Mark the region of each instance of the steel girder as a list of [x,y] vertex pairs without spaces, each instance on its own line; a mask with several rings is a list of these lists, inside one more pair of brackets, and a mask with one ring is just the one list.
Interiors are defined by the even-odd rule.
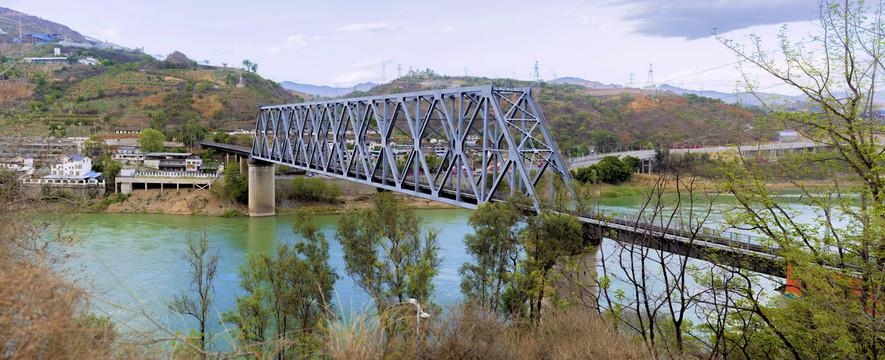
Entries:
[[259,111],[251,154],[252,158],[468,208],[474,209],[480,204],[520,193],[532,199],[537,210],[541,203],[537,188],[543,175],[558,179],[572,192],[567,164],[561,155],[538,105],[532,96],[531,88],[498,88],[488,85],[481,86],[261,107]]

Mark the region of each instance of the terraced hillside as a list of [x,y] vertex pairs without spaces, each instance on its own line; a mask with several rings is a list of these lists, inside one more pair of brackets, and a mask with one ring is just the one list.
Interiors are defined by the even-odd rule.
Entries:
[[[71,53],[67,63],[32,64],[18,61],[12,70],[3,75],[0,81],[0,125],[0,135],[74,135],[85,136],[124,127],[141,128],[151,126],[163,131],[174,131],[184,124],[190,123],[204,126],[209,129],[250,128],[254,121],[257,103],[297,102],[300,97],[272,82],[252,73],[239,69],[204,66],[191,62],[158,61],[148,56],[94,50]],[[88,65],[75,62],[86,57],[99,60],[98,65]],[[17,60],[5,59],[4,69]]]

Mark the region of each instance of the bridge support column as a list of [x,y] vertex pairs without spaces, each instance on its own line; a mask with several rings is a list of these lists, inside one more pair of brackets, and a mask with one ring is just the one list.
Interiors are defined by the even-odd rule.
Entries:
[[248,208],[250,217],[272,216],[275,215],[275,185],[274,168],[273,164],[261,161],[248,160],[248,177],[249,183],[248,196]]
[[552,269],[557,275],[553,287],[558,299],[566,302],[571,305],[594,311],[598,305],[597,299],[598,295],[597,266],[597,247],[582,253],[564,257],[558,260]]
[[249,158],[245,157],[239,157],[238,155],[240,174],[243,175],[247,175],[249,172]]
[[582,227],[584,232],[581,241],[586,251],[558,259],[552,270],[557,275],[553,287],[557,299],[572,305],[595,311],[598,306],[598,280],[597,276],[598,252],[602,242],[603,234],[601,229],[584,223]]

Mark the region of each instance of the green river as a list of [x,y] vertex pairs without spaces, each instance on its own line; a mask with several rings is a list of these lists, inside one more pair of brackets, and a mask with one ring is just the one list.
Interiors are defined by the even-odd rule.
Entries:
[[[292,232],[293,216],[280,216],[261,218],[232,218],[147,214],[81,214],[70,227],[86,238],[71,266],[82,283],[90,287],[95,297],[92,303],[97,311],[116,319],[121,330],[146,331],[158,328],[149,317],[166,328],[185,333],[196,325],[194,320],[168,311],[165,304],[181,290],[188,290],[190,285],[189,267],[184,259],[187,238],[205,230],[208,235],[211,249],[220,255],[218,272],[214,285],[213,333],[224,333],[224,325],[217,324],[220,314],[233,308],[235,296],[241,293],[238,283],[238,268],[248,253],[270,251],[278,244],[295,242],[300,238]],[[443,259],[436,281],[435,303],[443,306],[455,303],[461,299],[458,269],[462,263],[471,260],[464,250],[462,238],[472,230],[466,222],[472,211],[457,209],[418,210],[426,225],[437,230]],[[347,315],[368,309],[370,305],[368,298],[344,273],[343,252],[333,236],[338,215],[319,215],[314,220],[321,226],[330,245],[331,262],[341,276],[336,285],[335,304],[341,314]],[[604,199],[605,210],[626,214],[635,213],[642,200],[641,195]],[[713,218],[720,219],[729,206],[728,196],[716,199]],[[611,241],[606,241],[602,249],[604,253],[612,250]]]

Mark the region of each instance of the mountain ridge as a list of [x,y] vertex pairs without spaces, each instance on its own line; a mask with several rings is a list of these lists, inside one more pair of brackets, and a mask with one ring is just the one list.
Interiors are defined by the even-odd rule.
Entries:
[[323,85],[318,85],[297,83],[290,81],[284,81],[279,84],[285,89],[296,92],[315,96],[328,97],[338,97],[353,92],[354,90],[363,92],[368,91],[378,85],[371,82],[366,82],[358,84],[353,87],[335,87]]

